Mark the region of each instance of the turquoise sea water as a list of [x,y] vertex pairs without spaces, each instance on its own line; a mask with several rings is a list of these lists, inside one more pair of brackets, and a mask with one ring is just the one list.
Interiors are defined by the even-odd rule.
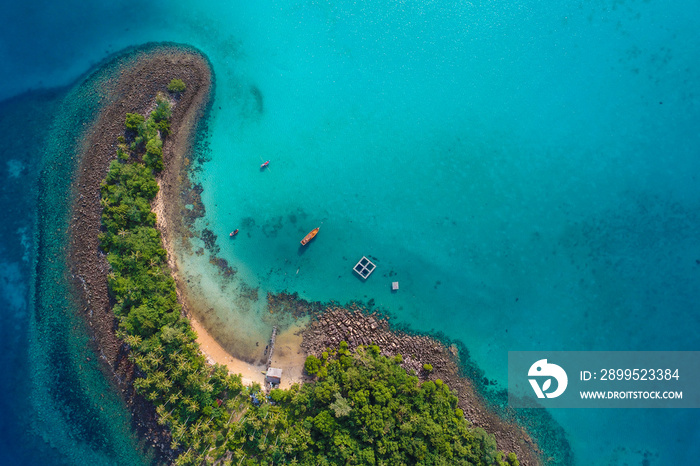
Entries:
[[[700,267],[700,145],[700,49],[697,44],[698,4],[689,1],[493,2],[327,2],[251,4],[211,1],[192,5],[186,2],[137,4],[3,6],[0,59],[7,81],[0,90],[6,98],[25,88],[65,85],[109,52],[150,40],[171,40],[194,45],[210,56],[216,75],[216,96],[208,127],[209,160],[197,175],[207,213],[200,226],[216,232],[221,256],[238,269],[235,281],[223,286],[207,256],[182,256],[188,275],[208,299],[211,312],[230,325],[219,330],[237,352],[245,354],[257,340],[266,338],[272,321],[263,308],[265,292],[289,290],[311,300],[371,300],[414,329],[439,331],[463,342],[488,378],[505,387],[508,350],[698,350]],[[550,413],[564,427],[578,464],[686,464],[700,454],[700,415],[694,410],[557,410]],[[5,308],[21,336],[27,324],[22,305],[20,260],[3,249]],[[366,283],[353,276],[350,268],[363,254],[376,258],[377,270]],[[233,291],[259,286],[259,301],[234,297]],[[304,251],[297,241],[319,224],[321,233]],[[2,176],[11,179],[13,165],[8,161]],[[389,284],[399,280],[401,291],[392,295]],[[226,234],[237,227],[242,231],[232,242]],[[6,245],[19,236],[8,228]],[[269,170],[259,171],[260,162],[270,159]],[[22,348],[22,340],[15,338],[11,350]]]

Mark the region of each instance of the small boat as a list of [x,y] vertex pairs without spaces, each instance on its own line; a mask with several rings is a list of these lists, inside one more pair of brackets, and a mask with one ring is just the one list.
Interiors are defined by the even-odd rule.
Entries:
[[315,237],[319,231],[320,227],[317,227],[305,236],[301,241],[301,245],[305,245]]
[[269,165],[270,161],[271,160],[269,160],[265,161],[265,162],[261,164],[260,169],[264,169],[265,168]]
[[229,236],[232,237],[233,237],[238,234],[239,230],[240,229],[235,229],[237,230],[232,231]]

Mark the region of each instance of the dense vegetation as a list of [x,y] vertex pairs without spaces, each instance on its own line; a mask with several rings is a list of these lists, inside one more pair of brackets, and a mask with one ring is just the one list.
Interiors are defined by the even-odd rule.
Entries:
[[333,464],[518,465],[512,453],[506,461],[496,447],[495,440],[481,429],[471,428],[456,405],[457,399],[441,381],[422,383],[400,367],[401,356],[390,359],[380,355],[377,345],[349,352],[346,344],[320,358],[309,356],[305,369],[318,377],[316,382],[263,394],[258,385],[243,388],[239,375],[230,375],[224,366],[207,366],[189,323],[181,314],[174,281],[168,271],[166,255],[150,204],[159,190],[154,174],[163,168],[162,147],[169,130],[171,104],[163,94],[158,96],[155,110],[146,118],[137,114],[126,114],[124,135],[119,138],[117,154],[101,187],[104,232],[99,237],[111,268],[108,280],[122,339],[130,347],[130,357],[139,370],[134,388],[155,404],[159,422],[171,428],[173,449],[179,454],[175,464],[231,464],[262,465],[285,464]]
[[457,397],[439,380],[420,383],[416,376],[408,374],[400,365],[401,357],[389,358],[381,355],[379,346],[360,347],[353,353],[348,350],[347,343],[342,342],[339,349],[324,353],[320,359],[310,355],[305,366],[318,375],[316,383],[293,387],[289,391],[271,390],[270,397],[275,406],[259,409],[249,415],[241,427],[248,433],[247,447],[266,452],[278,465],[291,463],[329,465],[333,464],[434,465],[460,465],[519,464],[514,455],[504,462],[493,438],[480,428],[471,428],[457,405]]

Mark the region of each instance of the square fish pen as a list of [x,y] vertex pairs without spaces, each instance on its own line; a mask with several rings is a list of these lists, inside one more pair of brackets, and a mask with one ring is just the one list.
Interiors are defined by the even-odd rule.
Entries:
[[376,268],[375,264],[370,261],[367,257],[363,256],[358,263],[354,266],[353,270],[364,279],[367,279],[374,270]]

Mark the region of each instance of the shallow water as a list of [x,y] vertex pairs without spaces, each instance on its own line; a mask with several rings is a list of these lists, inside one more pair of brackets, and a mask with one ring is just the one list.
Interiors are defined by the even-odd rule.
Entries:
[[[7,96],[26,86],[63,84],[111,50],[149,40],[174,40],[200,47],[211,59],[216,75],[216,97],[209,124],[209,160],[197,176],[207,213],[200,226],[216,232],[221,255],[239,271],[234,280],[224,287],[207,255],[181,258],[192,283],[199,283],[211,313],[229,324],[220,331],[237,353],[252,353],[254,342],[266,339],[274,318],[265,313],[265,293],[290,290],[310,300],[371,300],[414,329],[439,331],[466,344],[474,361],[503,388],[508,350],[697,350],[700,210],[697,149],[699,140],[697,4],[690,2],[617,1],[573,2],[355,3],[350,2],[250,5],[211,2],[169,4],[166,22],[155,2],[144,7],[154,21],[123,17],[134,6],[81,8],[80,18],[67,15],[52,26],[44,14],[25,17],[44,26],[37,39],[7,49],[1,62],[13,78],[3,89]],[[579,464],[685,463],[697,455],[699,416],[693,411],[558,410],[551,413],[564,427]],[[66,26],[85,19],[96,25],[67,38],[60,50],[45,47]],[[364,283],[350,269],[363,254],[376,258],[377,271]],[[320,224],[319,236],[303,250],[298,240]],[[234,292],[258,288],[258,299],[235,297]],[[25,36],[2,33],[8,45]],[[389,285],[399,280],[400,292],[391,294]],[[242,230],[233,241],[226,234],[237,227]],[[270,159],[269,169],[260,171],[259,164]]]

